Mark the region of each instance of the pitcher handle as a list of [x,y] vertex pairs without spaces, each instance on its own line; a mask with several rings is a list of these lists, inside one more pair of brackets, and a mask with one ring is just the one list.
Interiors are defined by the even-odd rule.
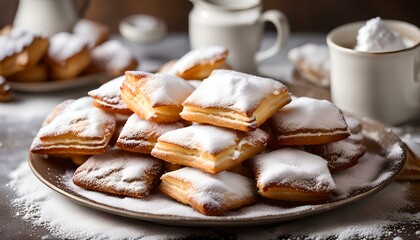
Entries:
[[256,59],[257,63],[258,63],[273,56],[278,53],[288,40],[289,36],[289,26],[288,21],[285,15],[281,12],[277,10],[268,10],[263,13],[260,18],[260,21],[265,22],[269,22],[273,23],[276,28],[277,34],[276,40],[273,46],[265,50],[256,53]]
[[81,18],[85,15],[87,9],[88,9],[90,2],[90,0],[83,0],[81,5],[80,6],[77,10],[78,17]]

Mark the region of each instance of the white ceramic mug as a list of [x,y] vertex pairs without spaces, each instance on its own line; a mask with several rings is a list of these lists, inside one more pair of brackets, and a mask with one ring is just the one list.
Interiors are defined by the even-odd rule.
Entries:
[[84,13],[90,1],[85,0],[79,9],[76,8],[74,0],[20,0],[13,24],[14,27],[31,30],[38,33],[48,36],[52,36],[56,33],[63,31],[70,31],[76,22]]
[[[190,0],[195,5],[189,15],[189,36],[192,49],[214,45],[226,46],[229,50],[228,64],[235,70],[251,73],[256,73],[257,63],[273,56],[280,51],[281,47],[286,43],[289,35],[289,27],[286,16],[278,10],[269,10],[262,13],[261,0]],[[264,24],[266,22],[272,22],[275,26],[277,30],[277,37],[273,46],[263,51],[258,51],[260,47]]]
[[352,50],[356,44],[356,37],[359,29],[363,26],[364,22],[351,23],[337,28],[330,32],[327,37],[327,43],[330,51],[331,65],[331,97],[333,102],[343,110],[356,114],[370,117],[392,125],[400,124],[409,120],[420,114],[420,31],[418,27],[405,22],[390,20],[385,20],[385,24],[393,31],[397,32],[402,36],[413,41],[415,46],[396,51],[373,53]]

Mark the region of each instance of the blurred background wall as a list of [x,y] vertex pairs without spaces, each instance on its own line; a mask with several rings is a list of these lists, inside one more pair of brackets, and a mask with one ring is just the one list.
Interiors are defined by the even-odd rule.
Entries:
[[[379,16],[385,19],[395,19],[410,22],[420,27],[420,0],[353,0],[349,1],[339,0],[263,0],[263,5],[265,9],[278,9],[284,12],[288,18],[291,26],[291,30],[295,32],[327,32],[339,25],[350,22],[369,19],[373,17]],[[188,31],[188,14],[193,5],[187,0],[92,0],[89,6],[84,17],[108,24],[114,33],[118,33],[118,22],[126,16],[133,14],[149,14],[165,19],[168,25],[169,31]],[[18,4],[18,0],[0,0],[0,27],[12,23]],[[82,0],[75,0],[80,4]]]

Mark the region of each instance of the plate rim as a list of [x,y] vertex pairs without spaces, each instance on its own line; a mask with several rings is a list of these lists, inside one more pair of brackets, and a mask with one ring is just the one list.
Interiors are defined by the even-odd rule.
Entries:
[[389,134],[393,135],[402,151],[400,158],[402,158],[398,165],[398,169],[393,171],[391,176],[388,177],[378,185],[366,191],[350,197],[331,202],[315,205],[309,204],[309,208],[291,213],[279,215],[271,215],[243,218],[238,219],[233,216],[220,216],[213,219],[205,219],[194,217],[171,215],[154,214],[134,211],[111,206],[94,201],[68,189],[62,189],[46,179],[38,172],[33,164],[33,160],[32,156],[43,156],[29,152],[28,162],[32,171],[39,180],[52,189],[57,192],[80,204],[106,212],[118,215],[160,224],[175,226],[204,227],[203,226],[211,227],[220,226],[241,226],[262,225],[291,220],[330,211],[334,209],[352,204],[377,193],[394,181],[402,170],[407,159],[406,149],[400,138],[388,127],[378,121],[364,117],[355,117],[363,123],[378,125]]
[[114,77],[106,73],[94,73],[92,74],[84,75],[69,79],[58,80],[50,81],[34,82],[12,81],[7,82],[13,90],[18,92],[37,93],[41,93],[54,92],[73,89],[78,87],[87,86],[95,83],[99,84],[108,80],[112,79]]

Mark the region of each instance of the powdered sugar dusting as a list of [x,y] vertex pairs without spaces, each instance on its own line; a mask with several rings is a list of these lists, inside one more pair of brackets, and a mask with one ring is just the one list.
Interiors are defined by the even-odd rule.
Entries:
[[183,147],[195,149],[213,154],[217,153],[232,146],[236,144],[239,139],[236,132],[232,130],[227,129],[209,125],[193,125],[188,127],[175,130],[168,132],[159,137],[158,141],[166,142],[175,144]]
[[220,46],[211,46],[209,47],[196,49],[192,50],[186,54],[182,57],[174,64],[169,73],[175,75],[182,73],[188,70],[196,65],[201,64],[212,63],[218,60],[222,59],[223,55],[227,52],[227,48]]
[[190,167],[186,167],[178,170],[166,173],[160,178],[164,181],[167,178],[174,178],[183,182],[187,182],[191,184],[191,188],[187,195],[195,202],[202,204],[208,204],[215,208],[220,208],[227,204],[247,198],[252,198],[255,194],[255,189],[253,181],[248,178],[238,174],[224,171],[217,174],[206,173]]
[[29,46],[37,35],[29,31],[17,28],[13,28],[7,35],[0,35],[0,60],[2,60],[7,57],[11,56],[17,53],[22,52],[25,47]]
[[92,61],[101,68],[109,70],[114,72],[118,72],[128,67],[134,58],[129,48],[122,45],[119,41],[115,40],[110,40],[94,48],[91,52]]
[[258,155],[252,159],[252,164],[256,167],[257,175],[257,184],[262,187],[272,184],[278,184],[305,189],[311,191],[330,191],[335,189],[335,185],[327,166],[327,161],[318,156],[297,149],[289,148],[285,148]]
[[[151,74],[146,73],[148,77],[142,78],[138,85],[142,93],[145,94],[152,105],[179,105],[194,91],[194,87],[184,80],[178,77],[163,73]],[[136,72],[128,72],[131,74],[136,74]]]
[[150,191],[151,185],[151,179],[147,174],[155,175],[160,172],[162,165],[160,161],[150,156],[128,152],[118,149],[110,149],[106,153],[92,156],[82,165],[76,170],[73,178],[80,182],[84,183],[84,185],[95,186],[102,188],[108,188],[118,192],[130,192],[138,194],[146,194]]
[[157,123],[144,120],[139,117],[135,114],[132,114],[128,119],[121,132],[118,141],[126,142],[131,140],[136,142],[136,138],[143,138],[147,139],[151,137],[159,138],[163,134],[170,131],[184,127],[182,123],[177,122],[173,123]]
[[330,102],[326,100],[321,100],[305,97],[302,97],[295,99],[276,113],[272,118],[279,132],[300,130],[305,129],[321,129],[326,130],[343,129],[347,129],[347,126],[343,116],[338,108],[336,107]]
[[122,109],[126,109],[128,108],[124,102],[122,100],[120,96],[120,87],[125,79],[125,75],[118,77],[102,85],[97,89],[89,91],[88,93],[90,96],[105,100],[108,103],[112,103],[112,108]]
[[55,136],[72,132],[81,137],[94,138],[103,138],[104,133],[103,130],[103,124],[109,122],[115,124],[115,119],[113,115],[105,112],[93,106],[93,100],[89,97],[85,97],[75,100],[67,100],[64,110],[49,123],[40,129],[38,136]]
[[291,49],[288,54],[288,58],[295,64],[304,63],[309,69],[315,69],[324,73],[328,75],[330,71],[330,67],[329,52],[328,47],[324,44],[317,44],[310,43]]
[[196,105],[205,108],[225,108],[236,111],[245,112],[249,112],[255,110],[262,102],[265,99],[272,94],[278,95],[282,92],[287,90],[283,84],[272,79],[255,76],[229,70],[214,70],[210,76],[202,82],[200,86],[186,99],[183,105]]
[[50,43],[47,54],[49,58],[58,61],[65,61],[76,54],[80,52],[85,48],[87,48],[89,44],[88,40],[80,36],[65,32],[61,32],[56,34],[50,38]]
[[399,144],[395,143],[396,144],[391,145],[389,149],[388,150],[388,158],[393,159],[398,158],[398,156],[401,156],[403,152],[403,150]]
[[106,26],[96,22],[86,19],[82,19],[77,22],[73,28],[73,33],[86,38],[89,40],[89,46],[90,48],[94,47],[97,43],[104,35],[106,38],[109,31],[107,27]]

